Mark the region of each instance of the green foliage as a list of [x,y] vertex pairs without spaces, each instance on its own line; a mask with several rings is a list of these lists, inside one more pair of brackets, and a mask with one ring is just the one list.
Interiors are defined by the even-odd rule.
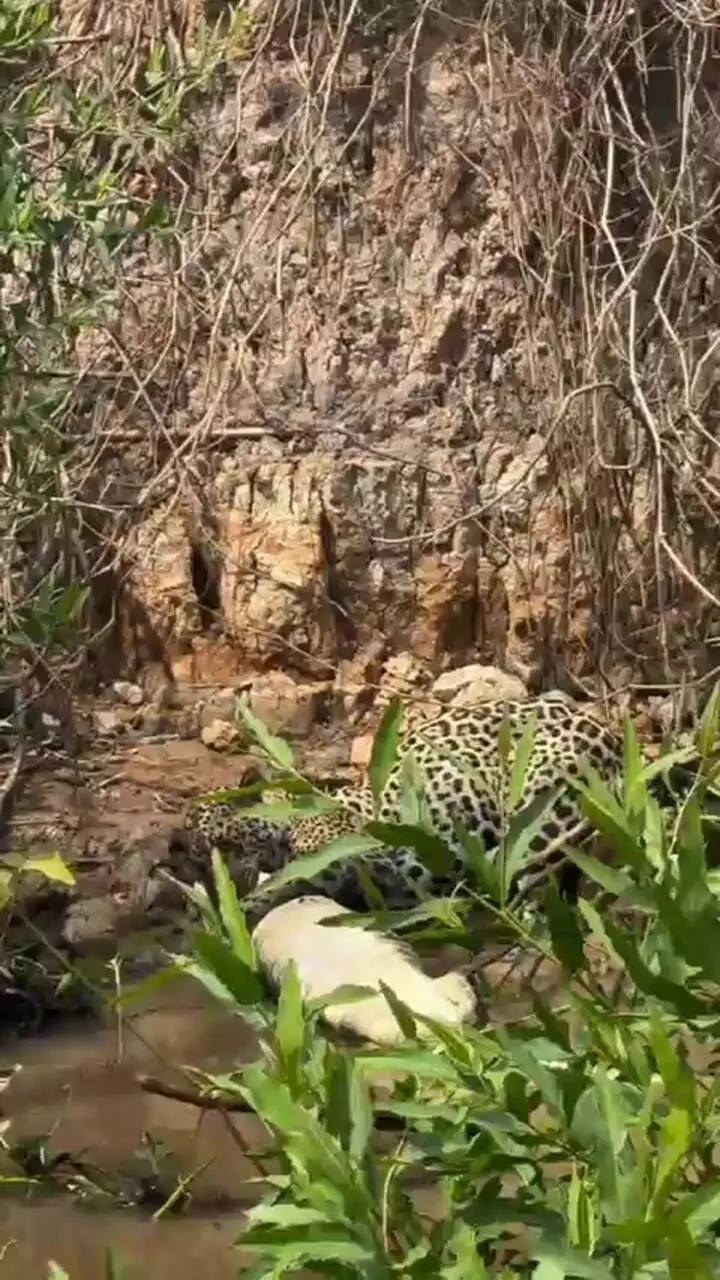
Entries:
[[63,672],[84,646],[93,572],[104,568],[101,537],[117,499],[111,485],[97,486],[108,444],[104,411],[122,384],[92,384],[99,361],[91,354],[115,327],[128,298],[128,267],[135,278],[139,253],[157,265],[164,256],[170,266],[193,214],[184,191],[180,205],[173,201],[174,180],[197,141],[199,112],[227,73],[251,56],[254,40],[254,17],[244,5],[233,5],[212,21],[200,15],[185,40],[175,40],[164,21],[153,30],[152,24],[118,57],[117,24],[87,41],[83,58],[76,57],[65,11],[42,0],[4,0],[0,17],[0,59],[3,69],[3,101],[0,113],[0,273],[4,285],[0,315],[0,433],[4,441],[0,526],[6,584],[0,616],[0,670],[15,672],[22,660],[37,673]]
[[[568,979],[552,1007],[535,995],[533,1012],[484,1029],[435,1027],[431,1042],[417,1040],[418,1016],[399,1006],[406,1039],[398,1048],[340,1047],[322,1029],[322,1001],[308,1008],[290,964],[276,1006],[267,998],[236,899],[219,860],[214,867],[221,911],[199,942],[193,962],[196,974],[244,1013],[252,1011],[263,1049],[259,1060],[223,1078],[206,1077],[205,1086],[247,1103],[274,1135],[279,1166],[242,1230],[240,1244],[256,1258],[252,1277],[296,1276],[304,1266],[321,1275],[423,1278],[515,1274],[542,1278],[710,1277],[720,1273],[720,1187],[714,1153],[720,1130],[720,1086],[711,1067],[720,1024],[720,903],[708,878],[702,805],[713,780],[718,737],[715,698],[698,733],[698,780],[676,808],[661,809],[650,785],[674,760],[644,763],[632,726],[626,727],[625,775],[616,793],[592,773],[578,787],[584,808],[612,854],[612,866],[584,852],[572,852],[590,887],[575,909],[549,883],[543,904],[547,928],[531,938],[507,907],[503,913],[529,946],[554,959]],[[510,829],[521,807],[530,749],[524,741],[508,758],[513,812],[508,821],[508,863],[521,866],[520,846],[534,816]],[[374,822],[368,828],[385,843],[409,843],[435,858],[437,837],[420,827]],[[595,950],[615,974],[614,994],[600,980],[586,944],[591,933]],[[382,778],[398,747],[392,740],[375,746],[376,776]],[[392,1096],[378,1100],[372,1079],[387,1072],[398,1075]],[[422,1208],[412,1188],[419,1177],[434,1187],[434,1208]],[[476,899],[495,863],[483,852]],[[346,842],[347,857],[367,847],[363,834]],[[398,720],[393,712],[380,731],[394,737]]]

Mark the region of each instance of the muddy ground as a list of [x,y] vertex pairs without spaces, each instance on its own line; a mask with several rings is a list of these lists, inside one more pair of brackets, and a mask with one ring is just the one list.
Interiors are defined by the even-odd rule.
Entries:
[[[2,964],[7,970],[0,991],[0,1030],[36,1030],[49,1018],[93,1006],[90,990],[75,982],[57,992],[57,979],[68,957],[97,978],[93,963],[102,969],[122,945],[136,972],[152,961],[153,945],[180,921],[179,901],[169,891],[149,902],[146,890],[149,871],[165,859],[169,833],[179,822],[190,797],[216,788],[238,785],[252,757],[239,752],[223,753],[209,749],[196,738],[176,733],[150,734],[140,731],[87,742],[74,760],[59,750],[36,748],[28,757],[5,842],[5,854],[59,853],[74,873],[76,883],[71,889],[32,873],[17,879],[16,910],[4,913]],[[346,767],[348,744],[321,734],[298,755],[303,767],[314,773],[352,774]],[[40,943],[39,933],[49,942],[56,955]]]

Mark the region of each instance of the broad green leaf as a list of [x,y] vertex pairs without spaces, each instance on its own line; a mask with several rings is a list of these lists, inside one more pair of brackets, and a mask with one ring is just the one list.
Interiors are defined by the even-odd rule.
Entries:
[[579,1249],[566,1248],[541,1234],[537,1242],[532,1243],[528,1252],[531,1260],[537,1262],[538,1266],[533,1272],[533,1280],[564,1280],[564,1277],[572,1277],[572,1280],[610,1280],[613,1274],[602,1261],[589,1258]]
[[624,724],[624,760],[623,783],[623,799],[626,812],[632,817],[643,813],[647,797],[647,790],[644,772],[644,762],[640,749],[633,721],[628,717]]
[[350,1059],[348,1083],[350,1130],[350,1138],[349,1153],[352,1159],[359,1162],[365,1158],[373,1133],[374,1119],[371,1095],[363,1072],[355,1062]]
[[192,946],[199,960],[232,997],[239,1006],[254,1005],[262,1002],[265,997],[265,988],[258,974],[246,963],[221,939],[209,933],[197,931],[192,936]]
[[14,876],[12,871],[0,867],[0,907],[4,907],[11,901],[12,897]]
[[247,1221],[251,1224],[260,1222],[285,1226],[304,1226],[327,1223],[326,1215],[318,1210],[308,1207],[285,1203],[281,1204],[267,1204],[261,1203],[250,1208],[246,1214]]
[[527,1043],[512,1035],[505,1028],[499,1027],[497,1034],[499,1042],[519,1071],[535,1085],[547,1106],[557,1121],[562,1121],[564,1117],[563,1101],[561,1088],[551,1069],[537,1056],[531,1043]]
[[300,880],[309,880],[336,862],[347,861],[357,857],[364,857],[383,848],[378,841],[361,833],[341,836],[330,842],[322,849],[311,855],[295,858],[262,884],[262,892],[272,892],[287,884]]
[[521,737],[515,749],[514,756],[508,790],[508,805],[510,812],[514,812],[519,804],[524,793],[528,767],[534,747],[538,724],[537,716],[533,715],[524,727]]
[[685,1017],[692,1018],[708,1012],[708,1006],[680,985],[653,973],[641,957],[635,941],[608,917],[603,919],[590,903],[581,899],[578,905],[593,931],[603,938],[610,951],[614,953],[620,964],[626,968],[632,980],[640,991],[671,1005]]
[[412,1013],[397,996],[391,987],[380,981],[379,986],[405,1038],[411,1041],[417,1037],[417,1031],[415,1021]]
[[597,1238],[597,1229],[594,1204],[585,1179],[579,1171],[576,1161],[573,1166],[568,1196],[568,1244],[573,1248],[580,1248],[587,1256],[593,1254]]
[[716,1223],[720,1221],[720,1179],[716,1178],[704,1185],[687,1193],[670,1211],[670,1218],[686,1222],[693,1239],[697,1240]]
[[593,1081],[578,1099],[571,1124],[571,1132],[584,1148],[588,1162],[596,1171],[598,1182],[598,1192],[603,1214],[609,1222],[624,1221],[631,1207],[628,1201],[629,1182],[627,1151],[628,1131],[636,1122],[640,1096],[639,1091],[634,1092],[634,1105],[621,1084],[610,1076],[603,1065],[598,1065]]
[[162,990],[172,982],[182,976],[182,971],[176,965],[171,965],[152,973],[140,982],[129,987],[125,987],[112,1002],[113,1008],[118,1009],[123,1008],[135,1001],[143,1001],[150,995]]
[[667,1223],[666,1232],[670,1280],[714,1280],[718,1272],[718,1263],[717,1254],[713,1258],[712,1268],[706,1261],[694,1243],[686,1224],[676,1220],[671,1220]]
[[649,1208],[651,1214],[655,1216],[664,1212],[666,1203],[673,1189],[673,1185],[680,1166],[687,1154],[692,1141],[692,1118],[689,1110],[673,1107],[670,1112],[661,1122],[658,1141],[659,1149],[659,1158],[654,1190]]
[[334,1195],[341,1198],[348,1221],[364,1224],[372,1218],[374,1203],[368,1191],[357,1179],[353,1167],[338,1141],[313,1114],[294,1099],[286,1084],[271,1078],[260,1066],[249,1066],[243,1073],[241,1090],[263,1121],[283,1135],[285,1144],[297,1139],[296,1157],[301,1158],[309,1175],[326,1179],[334,1190]]
[[510,888],[515,878],[524,868],[530,853],[530,846],[535,837],[541,833],[548,813],[565,789],[564,784],[560,783],[546,792],[540,792],[535,795],[521,808],[512,815],[507,831],[501,845],[500,857],[498,861],[502,868],[503,890],[502,902],[506,902]]
[[552,945],[554,954],[568,974],[573,975],[579,972],[585,965],[584,938],[578,922],[577,912],[560,896],[554,881],[549,880],[545,896],[545,904]]
[[223,859],[216,849],[212,850],[212,868],[220,915],[236,956],[252,970],[257,970],[257,963],[254,949],[243,913],[240,907],[235,886],[230,877]]
[[291,749],[285,741],[271,732],[252,712],[246,699],[240,699],[237,704],[238,712],[248,731],[262,749],[268,758],[279,768],[291,772],[295,772],[295,766],[294,757]]
[[358,1063],[367,1066],[371,1071],[381,1073],[409,1072],[420,1078],[456,1085],[462,1085],[462,1078],[451,1062],[446,1058],[425,1050],[412,1047],[393,1051],[361,1050],[354,1055]]
[[379,803],[390,773],[396,762],[401,738],[403,711],[400,699],[392,698],[384,713],[373,742],[368,774],[375,801]]
[[697,749],[704,763],[708,762],[717,748],[720,729],[720,681],[714,687],[702,714],[700,727],[697,736]]
[[423,863],[432,874],[439,877],[451,875],[454,862],[453,854],[441,838],[420,827],[402,823],[390,823],[373,821],[367,823],[365,827],[366,832],[381,844],[400,849],[408,847],[416,852]]
[[627,818],[617,801],[598,774],[588,766],[587,770],[588,780],[584,785],[570,781],[578,792],[578,801],[582,812],[592,825],[605,839],[615,855],[619,857],[622,863],[637,868],[642,866],[644,861],[643,851],[635,835],[629,827]]
[[300,1092],[302,1082],[301,1063],[305,1039],[305,1020],[301,985],[296,965],[290,961],[285,969],[280,989],[275,1027],[275,1034],[286,1081],[294,1095]]
[[443,1280],[485,1280],[487,1273],[484,1262],[478,1255],[478,1248],[474,1232],[469,1224],[461,1221],[455,1225],[449,1247],[454,1258],[454,1262],[443,1267],[442,1272]]
[[469,832],[460,821],[454,823],[455,834],[460,841],[466,854],[469,867],[481,892],[488,896],[493,902],[500,903],[502,894],[502,886],[498,868],[492,858],[485,849],[482,839],[478,836]]
[[584,875],[609,893],[618,898],[633,889],[634,885],[632,880],[622,871],[617,868],[609,866],[597,859],[580,850],[568,847],[565,851],[567,858],[574,863]]
[[513,752],[514,739],[508,711],[506,707],[498,732],[498,751],[501,761],[504,766],[508,765],[512,756]]
[[697,750],[693,747],[684,747],[662,753],[656,759],[643,764],[643,778],[646,783],[652,782],[655,778],[668,773],[678,766],[686,764],[691,764],[696,760]]
[[397,812],[402,823],[432,829],[425,793],[425,779],[423,769],[418,763],[412,750],[404,751],[400,768],[400,779],[397,800]]
[[273,1258],[279,1270],[265,1273],[269,1280],[283,1274],[291,1267],[296,1275],[298,1268],[307,1263],[336,1262],[341,1264],[362,1266],[364,1270],[374,1261],[374,1253],[370,1247],[355,1241],[349,1235],[310,1241],[305,1235],[292,1243],[274,1241],[267,1233],[263,1235],[258,1227],[241,1236],[242,1250],[266,1253]]
[[106,1252],[105,1259],[105,1272],[106,1280],[131,1280],[131,1273],[127,1265],[121,1258],[119,1254],[114,1247],[109,1247]]
[[74,886],[76,882],[73,874],[58,853],[43,855],[31,855],[25,858],[20,869],[24,872],[34,872],[43,876],[50,881],[57,882],[70,886]]
[[665,1028],[663,1021],[656,1010],[650,1012],[650,1041],[655,1059],[669,1100],[673,1105],[689,1112],[694,1112],[696,1100],[696,1083],[694,1074],[676,1051]]
[[331,993],[307,1001],[306,1008],[309,1014],[317,1013],[335,1004],[356,1002],[377,996],[377,990],[373,987],[366,987],[349,984],[344,984],[334,989]]
[[203,805],[214,802],[219,803],[230,803],[262,795],[266,792],[282,791],[294,796],[308,797],[317,796],[318,800],[326,798],[319,793],[313,783],[297,775],[282,775],[275,778],[261,780],[239,787],[218,788],[194,798],[193,803]]

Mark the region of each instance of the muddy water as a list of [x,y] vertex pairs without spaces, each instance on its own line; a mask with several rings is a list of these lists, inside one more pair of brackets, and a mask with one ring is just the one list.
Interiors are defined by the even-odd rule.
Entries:
[[242,1254],[232,1247],[242,1225],[243,1212],[258,1196],[250,1181],[260,1173],[242,1148],[263,1146],[263,1129],[253,1118],[227,1118],[142,1092],[134,1081],[137,1072],[148,1072],[178,1086],[183,1082],[172,1066],[190,1064],[209,1070],[226,1070],[235,1063],[255,1056],[252,1040],[243,1024],[208,1002],[196,984],[177,984],[119,1022],[88,1031],[87,1026],[0,1048],[0,1067],[23,1066],[1,1098],[2,1111],[12,1124],[5,1136],[11,1143],[25,1136],[50,1134],[53,1153],[67,1151],[111,1174],[149,1168],[142,1155],[144,1133],[173,1152],[173,1167],[185,1175],[201,1170],[193,1184],[194,1202],[189,1215],[153,1218],[154,1209],[83,1207],[66,1194],[37,1194],[24,1201],[6,1194],[0,1200],[0,1277],[4,1280],[46,1280],[50,1258],[64,1268],[72,1280],[97,1280],[104,1275],[105,1250],[112,1244],[127,1262],[132,1280],[195,1280],[200,1266],[217,1280],[237,1276],[243,1265]]

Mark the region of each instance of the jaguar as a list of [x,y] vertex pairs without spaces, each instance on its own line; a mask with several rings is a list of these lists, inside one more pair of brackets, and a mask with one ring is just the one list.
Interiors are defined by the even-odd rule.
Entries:
[[[325,813],[296,811],[282,820],[248,813],[247,802],[216,801],[210,796],[189,806],[182,826],[170,834],[168,866],[174,877],[188,884],[198,879],[211,888],[211,852],[218,849],[243,900],[243,908],[251,924],[259,922],[271,909],[309,893],[323,895],[352,912],[375,910],[379,897],[387,911],[407,911],[429,896],[445,896],[462,890],[468,871],[466,844],[458,833],[458,824],[481,841],[488,854],[499,848],[507,822],[512,753],[500,749],[503,739],[516,749],[522,741],[532,742],[524,774],[523,807],[536,801],[543,818],[529,845],[529,868],[526,883],[541,877],[554,862],[563,862],[563,847],[585,844],[592,831],[567,780],[579,776],[586,762],[610,784],[622,771],[623,745],[618,736],[585,708],[557,693],[523,700],[497,700],[449,709],[409,728],[403,735],[379,797],[375,797],[370,782],[338,788],[332,796],[335,807]],[[403,805],[409,766],[420,781],[426,817],[451,854],[443,867],[432,872],[413,847],[382,845],[349,860],[335,862],[309,879],[293,881],[274,889],[263,889],[260,882],[295,858],[316,852],[336,837],[356,833],[371,819],[393,824],[407,819]],[[531,720],[534,726],[532,739],[523,736]]]

